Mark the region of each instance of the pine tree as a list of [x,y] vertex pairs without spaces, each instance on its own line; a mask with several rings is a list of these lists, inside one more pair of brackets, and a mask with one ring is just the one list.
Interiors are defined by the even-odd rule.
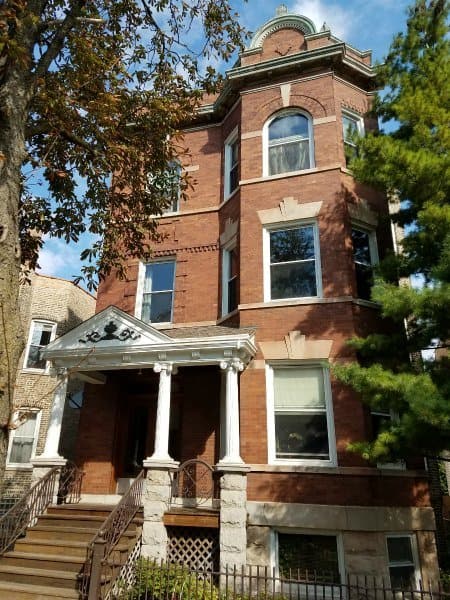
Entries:
[[[359,392],[364,402],[374,408],[389,410],[394,416],[372,442],[356,442],[351,447],[371,461],[382,462],[417,453],[432,455],[450,447],[450,259],[450,42],[448,22],[449,4],[448,0],[418,0],[409,10],[406,32],[395,36],[385,63],[379,67],[380,83],[386,90],[376,98],[373,110],[375,116],[391,126],[392,132],[369,134],[358,142],[358,154],[351,166],[358,180],[382,190],[399,201],[401,207],[394,220],[406,231],[398,256],[390,256],[380,265],[372,292],[372,299],[380,304],[382,317],[393,321],[398,331],[407,331],[402,343],[397,343],[402,336],[369,335],[366,339],[351,340],[359,358],[358,363],[335,367],[336,376]],[[437,345],[438,360],[421,360],[421,351]],[[414,287],[402,282],[418,275],[423,285]]]

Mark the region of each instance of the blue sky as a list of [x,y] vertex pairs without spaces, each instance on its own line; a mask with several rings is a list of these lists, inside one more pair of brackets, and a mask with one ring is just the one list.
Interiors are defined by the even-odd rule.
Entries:
[[[298,0],[288,1],[284,0],[289,12],[305,15],[313,21],[319,30],[325,21],[334,35],[361,50],[371,49],[375,61],[382,61],[388,50],[393,35],[405,27],[407,6],[411,3],[406,0]],[[63,241],[54,239],[47,240],[40,256],[41,273],[70,279],[79,274],[80,268],[79,254],[86,244],[86,238],[78,244],[67,244]],[[280,0],[248,0],[248,2],[234,1],[233,5],[241,16],[241,22],[249,31],[254,31],[274,15]]]

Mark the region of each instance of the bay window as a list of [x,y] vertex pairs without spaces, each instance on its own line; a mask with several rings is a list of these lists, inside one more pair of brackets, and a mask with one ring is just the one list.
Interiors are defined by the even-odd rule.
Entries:
[[362,299],[371,300],[371,290],[373,282],[373,269],[378,261],[377,247],[376,243],[375,232],[373,231],[361,229],[357,227],[353,227],[351,233],[353,249],[353,257],[355,272],[357,297]]
[[308,169],[313,167],[312,123],[310,118],[298,111],[288,111],[275,116],[266,126],[265,136],[266,154],[265,159],[266,163],[264,171],[268,176]]
[[48,321],[38,320],[32,320],[24,360],[24,368],[43,371],[46,369],[47,361],[41,357],[41,350],[53,340],[56,334],[56,323]]

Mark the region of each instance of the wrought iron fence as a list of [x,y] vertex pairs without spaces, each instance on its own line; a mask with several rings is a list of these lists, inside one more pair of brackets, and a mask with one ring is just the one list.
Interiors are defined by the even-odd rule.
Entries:
[[194,506],[206,505],[219,497],[218,488],[218,482],[214,470],[209,464],[202,460],[198,459],[191,459],[181,464],[179,468],[172,473],[172,485],[170,502],[171,506],[176,505],[186,504]]
[[[87,547],[86,559],[81,576],[80,589],[82,597],[91,600],[110,599],[117,577],[126,577],[126,567],[129,555],[136,555],[135,549],[130,549],[126,544],[122,547],[118,543],[127,530],[136,514],[142,505],[142,493],[145,476],[143,471],[141,471],[119,503],[107,518]],[[135,544],[140,548],[140,538]]]
[[[73,502],[79,499],[83,472],[72,463],[63,467],[54,467],[43,477],[32,486],[0,519],[0,555],[7,551],[21,535],[23,535],[27,528],[34,524],[56,497],[61,502]],[[60,483],[58,490],[55,486]]]
[[316,573],[292,569],[281,578],[276,570],[263,567],[247,567],[239,570],[235,568],[221,571],[204,571],[189,569],[185,566],[163,563],[141,558],[122,572],[122,579],[117,580],[111,600],[244,600],[248,599],[269,600],[450,600],[450,593],[441,582],[437,583],[417,581],[416,586],[409,585],[399,588],[392,587],[388,579],[378,576],[348,575],[344,583],[322,582]]

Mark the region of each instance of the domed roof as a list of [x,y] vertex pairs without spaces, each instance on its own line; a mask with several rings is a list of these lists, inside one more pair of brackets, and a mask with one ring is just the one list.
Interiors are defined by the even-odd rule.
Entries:
[[317,32],[316,28],[313,22],[307,17],[288,12],[287,7],[283,4],[277,7],[276,16],[268,21],[257,30],[253,36],[248,49],[254,49],[262,47],[264,41],[268,36],[277,31],[283,29],[296,29],[300,31],[305,35],[309,34],[313,34]]

